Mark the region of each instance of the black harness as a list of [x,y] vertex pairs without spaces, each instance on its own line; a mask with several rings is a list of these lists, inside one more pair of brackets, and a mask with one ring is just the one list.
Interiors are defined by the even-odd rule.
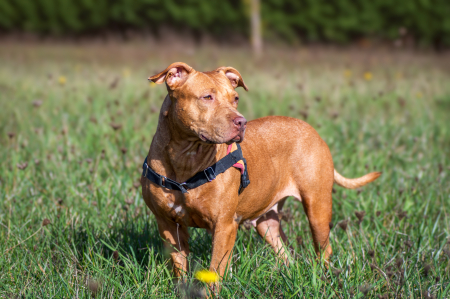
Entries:
[[241,175],[241,179],[239,191],[239,194],[251,183],[248,176],[246,160],[243,156],[241,148],[239,144],[237,144],[237,150],[231,152],[221,159],[218,162],[202,171],[199,172],[185,182],[179,183],[157,173],[151,168],[148,165],[146,156],[143,166],[143,171],[142,175],[157,185],[172,190],[178,190],[183,193],[187,193],[189,189],[193,189],[211,181],[215,179],[217,175],[221,174],[231,167],[240,160],[242,160],[244,164],[244,171]]

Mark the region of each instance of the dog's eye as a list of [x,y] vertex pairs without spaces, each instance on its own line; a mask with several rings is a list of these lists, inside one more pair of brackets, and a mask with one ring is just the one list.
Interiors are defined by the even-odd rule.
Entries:
[[204,99],[211,100],[212,98],[212,96],[210,95],[206,95],[208,96],[204,96]]
[[235,97],[235,100],[236,102],[239,101],[239,97]]

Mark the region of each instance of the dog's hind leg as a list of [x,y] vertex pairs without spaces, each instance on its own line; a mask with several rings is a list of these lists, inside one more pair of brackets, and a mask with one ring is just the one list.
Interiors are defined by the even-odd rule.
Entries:
[[261,217],[256,221],[256,229],[261,237],[263,237],[271,246],[279,256],[283,260],[285,264],[288,264],[288,256],[285,251],[285,248],[283,242],[286,244],[287,240],[286,236],[281,228],[277,207],[274,208]]
[[287,238],[287,237],[284,232],[282,228],[281,221],[282,220],[280,216],[281,215],[280,213],[287,199],[287,197],[278,202],[278,210],[279,226],[279,230],[281,238],[285,245],[287,246],[288,243]]
[[321,190],[317,190],[317,192],[305,192],[302,194],[302,202],[309,221],[311,231],[315,250],[318,256],[319,257],[323,257],[326,262],[328,262],[329,257],[332,253],[332,249],[329,242],[330,224],[332,217],[332,202],[331,189],[328,193],[324,188]]

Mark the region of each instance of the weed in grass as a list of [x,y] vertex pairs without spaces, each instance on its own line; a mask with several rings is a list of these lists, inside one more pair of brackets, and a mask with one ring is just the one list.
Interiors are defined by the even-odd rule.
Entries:
[[42,100],[36,100],[32,102],[33,106],[37,108],[41,106],[43,102]]
[[333,271],[333,275],[337,278],[339,278],[339,276],[342,272],[342,270],[340,269],[336,269],[334,270]]
[[362,296],[366,296],[372,288],[372,286],[368,284],[365,284],[359,287],[359,291],[364,295]]
[[341,229],[345,231],[347,230],[349,221],[347,220],[343,220],[339,222],[338,225]]
[[88,284],[88,288],[92,295],[92,297],[95,297],[99,291],[100,287],[100,283],[97,281],[93,279],[89,279]]
[[409,240],[406,240],[404,244],[405,244],[405,245],[408,249],[408,250],[413,246],[413,242]]
[[422,296],[425,299],[435,299],[436,297],[436,296],[432,294],[428,291],[423,291]]
[[28,163],[26,162],[21,162],[23,163],[18,163],[17,166],[17,168],[21,170],[25,170],[28,166]]
[[426,277],[428,277],[430,273],[431,269],[432,271],[432,266],[429,264],[425,264],[423,268],[423,275]]
[[397,214],[399,220],[403,220],[402,219],[407,217],[407,212],[405,211],[399,211]]
[[355,215],[358,219],[359,223],[358,221],[358,224],[361,224],[366,214],[366,212],[364,211],[355,211]]
[[120,124],[114,123],[110,123],[110,126],[114,129],[112,130],[117,131],[121,129],[122,127],[122,125]]
[[113,258],[117,263],[119,259],[119,254],[117,250],[113,251]]

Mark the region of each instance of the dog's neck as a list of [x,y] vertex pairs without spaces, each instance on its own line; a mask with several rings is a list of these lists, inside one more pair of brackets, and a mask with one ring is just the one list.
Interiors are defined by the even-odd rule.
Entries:
[[170,96],[166,96],[160,112],[157,130],[153,138],[149,153],[150,165],[155,171],[179,182],[183,182],[193,176],[198,172],[203,170],[217,162],[221,158],[226,155],[227,148],[227,144],[206,144],[198,138],[188,135],[181,130],[179,130],[174,122],[170,112],[171,104]]

